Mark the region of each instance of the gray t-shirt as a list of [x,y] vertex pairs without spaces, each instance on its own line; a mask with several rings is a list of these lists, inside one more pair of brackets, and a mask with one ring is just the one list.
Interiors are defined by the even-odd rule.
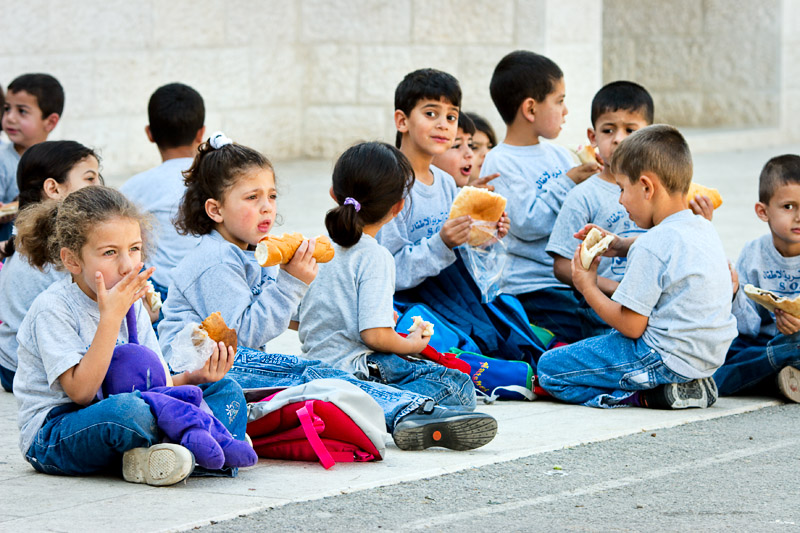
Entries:
[[[17,372],[14,381],[14,393],[19,405],[18,420],[20,431],[20,450],[25,454],[52,408],[72,402],[58,380],[63,373],[79,363],[91,345],[97,330],[100,318],[97,303],[90,298],[68,277],[54,283],[36,298],[21,325],[17,338],[19,343]],[[160,357],[161,353],[148,314],[138,300],[135,305],[139,343],[150,348]],[[123,319],[116,344],[124,344],[128,342],[127,324]]]
[[771,233],[749,242],[745,245],[739,256],[736,267],[739,278],[739,288],[733,303],[733,313],[737,320],[739,334],[754,336],[764,334],[773,337],[779,333],[772,313],[746,296],[743,288],[748,283],[760,288],[774,292],[782,296],[793,298],[800,294],[800,256],[784,257],[775,248]]
[[448,248],[442,240],[439,232],[449,216],[449,211],[457,193],[457,187],[452,176],[432,165],[430,169],[434,177],[433,185],[429,185],[416,181],[411,190],[401,213],[381,229],[377,236],[378,242],[389,250],[394,257],[396,268],[396,283],[398,291],[416,287],[428,277],[436,276],[456,260],[455,251]]
[[553,259],[545,249],[559,211],[568,193],[576,185],[566,174],[575,164],[569,152],[562,147],[543,141],[536,145],[526,146],[513,146],[502,143],[488,152],[481,170],[482,177],[499,172],[499,177],[492,181],[496,192],[507,199],[506,210],[510,219],[510,231],[504,240],[510,257],[505,269],[502,291],[515,295],[552,287],[567,287],[556,279],[553,272]]
[[12,142],[0,143],[0,202],[5,203],[13,201],[19,194],[16,177],[18,164],[21,156],[16,151]]
[[177,158],[165,161],[159,166],[131,177],[120,187],[120,191],[145,211],[154,214],[156,221],[156,237],[155,247],[147,262],[149,266],[157,267],[152,277],[155,282],[165,287],[171,284],[171,271],[189,251],[197,245],[201,238],[190,235],[179,235],[173,223],[185,191],[182,172],[190,167],[193,162],[193,158]]
[[18,252],[6,260],[0,273],[0,322],[0,365],[9,370],[17,370],[17,353],[18,345],[16,337],[21,323],[36,297],[44,291],[54,282],[69,276],[65,273],[60,272],[49,266],[42,271],[30,265],[27,259]]
[[[598,176],[594,176],[578,185],[569,192],[558,215],[546,248],[547,253],[558,255],[571,260],[581,241],[572,236],[587,224],[592,223],[621,237],[629,237],[644,232],[629,217],[626,211],[619,202],[620,188],[614,183],[609,183]],[[598,269],[598,275],[616,281],[621,280],[627,263],[627,257],[602,257]]]
[[349,372],[367,376],[366,355],[372,352],[362,341],[360,333],[366,329],[387,327],[394,328],[393,307],[394,279],[395,269],[392,255],[369,235],[363,235],[358,243],[346,249],[334,244],[335,256],[331,262],[321,265],[318,274],[301,304],[299,314],[300,319],[299,334],[305,358],[325,361],[334,367]]
[[308,285],[277,267],[263,268],[256,262],[253,251],[244,251],[223,238],[218,232],[213,231],[201,239],[199,244],[189,252],[173,271],[173,281],[169,288],[169,295],[162,308],[164,316],[158,327],[160,344],[167,362],[171,357],[171,343],[179,331],[189,322],[199,323],[214,312],[219,311],[228,327],[236,330],[239,344],[246,347],[257,349],[262,347],[270,340],[287,330],[291,317],[308,289]]
[[629,250],[626,273],[611,299],[635,312],[650,318],[641,340],[658,352],[669,369],[689,379],[695,379],[710,376],[723,363],[730,344],[736,336],[736,321],[731,312],[732,289],[729,270],[721,241],[711,223],[687,209],[671,215],[638,238]]

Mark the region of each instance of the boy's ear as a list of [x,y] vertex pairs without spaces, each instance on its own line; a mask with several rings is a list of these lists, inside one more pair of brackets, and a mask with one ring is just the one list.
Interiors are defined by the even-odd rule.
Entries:
[[214,199],[208,198],[205,203],[205,209],[207,216],[217,223],[222,223],[224,219],[220,211],[221,203]]
[[197,133],[194,140],[194,144],[199,146],[204,141],[206,128],[207,127],[203,126],[197,131]]
[[767,205],[761,202],[757,202],[755,205],[755,211],[758,218],[765,222],[769,222],[769,218],[767,212]]
[[593,128],[587,128],[587,137],[593,147],[597,147],[596,136],[595,132]]
[[150,143],[155,143],[153,136],[151,132],[149,124],[145,126],[145,133]]
[[69,272],[74,275],[79,275],[82,271],[82,267],[80,263],[79,259],[73,251],[63,246],[60,251],[60,258],[62,263]]
[[401,133],[405,133],[408,132],[408,117],[403,110],[397,109],[394,113],[394,120],[397,131]]
[[52,113],[43,120],[44,128],[47,133],[51,132],[56,126],[60,120],[60,116],[56,113]]
[[654,179],[646,173],[643,173],[639,178],[639,180],[642,185],[642,189],[645,199],[648,200],[652,199],[655,193],[656,184]]
[[520,105],[518,112],[526,121],[533,123],[535,120],[536,105],[537,103],[534,98],[529,97],[524,100]]

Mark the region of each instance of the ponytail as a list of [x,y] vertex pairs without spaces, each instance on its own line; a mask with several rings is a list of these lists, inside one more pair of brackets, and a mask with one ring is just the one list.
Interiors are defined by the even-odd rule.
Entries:
[[56,237],[56,223],[58,212],[59,202],[54,200],[47,201],[33,204],[21,210],[16,219],[17,234],[14,241],[19,245],[18,251],[25,256],[31,265],[41,270],[48,264],[56,264],[60,262],[60,250]]
[[326,212],[325,224],[331,239],[342,247],[349,247],[358,243],[362,235],[364,224],[354,206],[350,205],[341,205]]

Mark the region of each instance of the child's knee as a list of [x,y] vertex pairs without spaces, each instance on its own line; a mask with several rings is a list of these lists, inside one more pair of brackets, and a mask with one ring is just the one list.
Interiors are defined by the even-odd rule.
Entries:
[[157,435],[157,428],[156,421],[149,406],[138,393],[124,393],[110,396],[96,405],[101,409],[98,415],[100,420],[127,428],[147,438]]

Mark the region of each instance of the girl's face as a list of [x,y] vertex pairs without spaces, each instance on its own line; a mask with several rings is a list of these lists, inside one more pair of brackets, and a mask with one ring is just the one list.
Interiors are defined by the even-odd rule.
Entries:
[[469,180],[473,166],[473,152],[471,148],[472,136],[466,133],[458,127],[454,143],[451,148],[441,154],[434,157],[432,163],[439,168],[450,174],[455,179],[457,186],[462,187],[466,185]]
[[471,178],[476,179],[480,178],[480,171],[486,155],[493,146],[490,141],[488,136],[483,132],[478,130],[472,137],[472,147],[474,155]]
[[273,171],[267,168],[253,167],[246,170],[238,176],[233,186],[226,191],[221,202],[213,199],[206,200],[206,211],[209,217],[216,222],[216,229],[225,239],[244,250],[254,245],[270,231],[275,219],[277,194]]
[[142,241],[140,225],[137,220],[126,218],[114,218],[93,226],[87,239],[78,256],[65,247],[61,250],[62,260],[77,284],[91,299],[96,300],[96,289],[95,272],[101,272],[107,290],[111,289],[126,275],[142,262]]
[[66,179],[64,183],[59,183],[51,178],[45,181],[43,188],[44,195],[49,198],[57,200],[62,200],[71,193],[84,187],[100,185],[101,181],[99,171],[99,161],[93,156],[88,156],[75,164],[67,174]]

